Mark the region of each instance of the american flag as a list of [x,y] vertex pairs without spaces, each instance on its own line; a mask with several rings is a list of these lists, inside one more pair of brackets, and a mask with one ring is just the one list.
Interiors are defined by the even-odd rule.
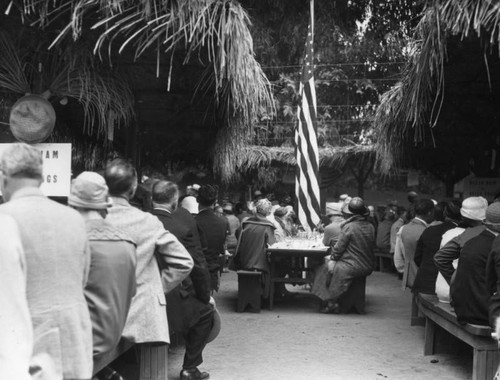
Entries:
[[314,229],[320,222],[320,193],[318,181],[318,176],[319,164],[316,125],[316,99],[314,79],[313,54],[313,29],[312,25],[313,17],[311,11],[311,19],[308,28],[304,63],[299,91],[300,101],[298,108],[298,125],[295,133],[295,137],[297,168],[295,190],[298,202],[298,217],[300,222],[305,229]]

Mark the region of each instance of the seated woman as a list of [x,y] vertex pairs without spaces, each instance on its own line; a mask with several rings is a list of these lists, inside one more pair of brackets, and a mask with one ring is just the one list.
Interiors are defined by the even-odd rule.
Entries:
[[368,211],[361,198],[355,196],[342,210],[346,221],[341,224],[341,232],[338,240],[332,248],[332,254],[325,264],[317,270],[311,291],[322,300],[324,306],[319,310],[323,313],[338,313],[340,309],[337,302],[340,296],[347,291],[355,278],[368,276],[373,271],[374,261],[373,248],[375,244],[375,228],[367,219]]
[[259,199],[256,204],[256,211],[255,216],[250,217],[242,221],[240,230],[237,233],[239,240],[234,259],[235,265],[237,269],[253,270],[262,271],[262,276],[263,298],[269,298],[270,281],[269,272],[270,268],[266,255],[266,248],[275,242],[275,226],[266,217],[270,214],[272,206],[270,201],[266,199]]

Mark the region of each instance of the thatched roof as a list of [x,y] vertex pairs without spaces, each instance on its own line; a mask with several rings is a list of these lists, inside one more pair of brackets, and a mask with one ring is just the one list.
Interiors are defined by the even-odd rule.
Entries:
[[[76,39],[86,32],[83,27],[90,24],[92,29],[98,33],[94,51],[98,55],[118,50],[131,49],[137,58],[147,50],[154,50],[158,55],[158,63],[162,54],[167,53],[178,56],[182,54],[185,62],[194,59],[202,61],[208,59],[207,71],[200,81],[199,92],[212,91],[222,120],[222,125],[218,140],[218,147],[214,151],[220,153],[214,157],[215,168],[225,180],[231,175],[234,154],[243,143],[243,137],[260,115],[267,112],[273,107],[272,95],[269,82],[255,58],[248,14],[237,0],[180,0],[176,1],[156,0],[107,0],[15,0],[14,5],[29,19],[43,28],[55,22],[59,31],[52,44],[58,43],[70,36]],[[172,74],[172,64],[170,64],[169,78]]]
[[378,168],[387,173],[401,158],[405,144],[409,142],[416,143],[423,141],[424,133],[432,134],[432,130],[436,125],[443,101],[444,87],[444,65],[446,58],[446,48],[447,38],[454,36],[465,38],[471,35],[480,36],[491,45],[500,45],[500,2],[489,0],[482,1],[474,0],[437,0],[428,2],[415,31],[411,57],[403,73],[401,81],[383,95],[375,117],[374,124],[378,137],[376,149]]
[[[254,146],[247,146],[238,153],[238,164],[237,168],[241,171],[245,171],[264,166],[281,165],[296,166],[295,151],[293,147],[276,147]],[[319,148],[319,159],[320,167],[341,168],[345,165],[350,158],[364,154],[373,154],[375,151],[373,145],[354,145],[352,146]]]

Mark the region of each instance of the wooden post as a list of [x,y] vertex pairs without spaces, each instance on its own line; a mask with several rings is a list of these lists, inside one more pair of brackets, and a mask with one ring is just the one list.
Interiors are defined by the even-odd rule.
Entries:
[[168,361],[168,345],[166,344],[157,345],[149,344],[139,344],[140,356],[140,369],[139,380],[166,380],[168,371],[167,363]]
[[424,355],[433,355],[435,351],[434,352],[435,345],[436,327],[435,323],[430,318],[426,318],[425,327],[424,353]]

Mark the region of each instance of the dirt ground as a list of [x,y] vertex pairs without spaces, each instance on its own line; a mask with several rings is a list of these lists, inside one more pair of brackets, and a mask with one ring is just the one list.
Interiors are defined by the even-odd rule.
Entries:
[[[237,281],[235,272],[223,273],[221,289],[215,296],[222,319],[222,330],[217,339],[207,346],[204,353],[204,363],[199,368],[210,373],[210,380],[264,380],[373,379],[470,379],[472,374],[472,350],[460,342],[450,340],[444,335],[447,351],[451,348],[453,353],[441,353],[431,356],[423,356],[424,328],[419,326],[410,327],[410,315],[411,293],[401,291],[400,281],[395,274],[375,272],[367,279],[366,315],[326,315],[318,313],[318,305],[315,297],[301,287],[289,287],[290,291],[300,292],[295,298],[278,302],[272,311],[264,309],[259,313],[236,313]],[[178,379],[182,363],[183,347],[171,347],[169,358],[169,380]]]

